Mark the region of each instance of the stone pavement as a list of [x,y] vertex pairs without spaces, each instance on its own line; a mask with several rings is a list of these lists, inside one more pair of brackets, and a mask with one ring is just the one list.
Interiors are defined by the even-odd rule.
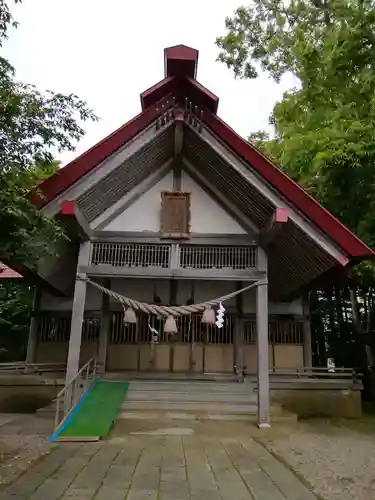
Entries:
[[250,437],[221,437],[198,435],[140,435],[126,436],[96,443],[62,443],[58,445],[11,485],[0,492],[0,500],[136,500],[152,499],[159,500],[315,500],[315,496],[298,480],[294,474]]

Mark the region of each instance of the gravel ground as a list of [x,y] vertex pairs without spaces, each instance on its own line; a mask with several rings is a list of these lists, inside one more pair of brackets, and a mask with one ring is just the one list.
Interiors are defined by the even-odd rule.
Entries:
[[43,416],[29,415],[12,415],[0,414],[0,489],[12,482],[21,474],[27,470],[42,456],[50,452],[52,448],[47,439],[51,432],[52,426],[52,420]]
[[375,500],[375,419],[350,423],[322,421],[317,420],[298,424],[287,432],[285,428],[280,433],[268,437],[264,435],[260,440],[266,447],[291,468],[310,485],[315,493],[328,500]]

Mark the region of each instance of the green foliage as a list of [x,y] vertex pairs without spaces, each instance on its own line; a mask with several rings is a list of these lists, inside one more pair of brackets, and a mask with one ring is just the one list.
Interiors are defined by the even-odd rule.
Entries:
[[[73,94],[65,95],[48,91],[42,92],[33,86],[17,80],[15,71],[10,62],[0,56],[0,260],[33,268],[40,259],[55,253],[56,243],[65,236],[62,230],[54,219],[44,215],[28,200],[28,193],[43,179],[55,173],[59,167],[59,162],[53,158],[52,151],[73,150],[75,143],[85,134],[81,124],[87,120],[97,120],[96,116],[86,103]],[[10,361],[25,358],[25,353],[33,290],[25,283],[0,280],[0,361]],[[6,1],[0,0],[0,48],[7,37],[8,27],[18,25],[13,19]]]
[[8,280],[4,279],[0,281],[0,362],[7,362],[25,359],[27,344],[29,320],[32,306],[33,288],[24,283],[23,280]]
[[298,78],[299,87],[285,93],[282,101],[276,104],[270,119],[276,132],[272,141],[258,135],[255,142],[262,150],[277,160],[286,171],[369,245],[375,246],[375,220],[373,216],[375,205],[375,137],[375,13],[373,1],[334,0],[329,2],[300,0],[284,3],[278,0],[255,0],[249,8],[240,7],[233,17],[226,20],[227,35],[216,40],[222,50],[218,58],[232,68],[236,76],[256,77],[258,66],[267,71],[277,82],[285,72],[291,72]]
[[[33,86],[17,81],[15,74],[15,70],[7,60],[0,56],[0,234],[0,260],[32,266],[42,257],[54,252],[56,242],[63,237],[62,231],[55,220],[40,213],[27,199],[27,194],[31,188],[35,187],[40,179],[55,171],[56,166],[51,151],[74,150],[74,145],[84,134],[81,122],[98,119],[92,110],[87,107],[86,103],[73,94],[65,95],[49,91],[41,92]],[[0,46],[6,38],[8,27],[15,24],[5,0],[0,0]]]
[[[262,132],[251,133],[249,140],[278,163],[293,179],[299,182],[317,199],[370,246],[375,247],[375,87],[375,3],[370,0],[254,0],[250,6],[237,9],[232,18],[226,18],[226,34],[216,40],[221,51],[218,59],[232,69],[236,77],[255,78],[260,68],[278,83],[286,72],[293,74],[298,82],[297,87],[285,93],[282,100],[275,105],[269,122],[275,127],[272,139]],[[314,291],[310,303],[315,364],[325,364],[327,357],[333,356],[338,364],[349,366],[361,365],[365,372],[371,363],[364,345],[371,345],[375,354],[374,329],[374,315],[375,265],[364,261],[351,272],[351,287],[345,287]],[[375,392],[374,376],[369,378],[373,396]]]

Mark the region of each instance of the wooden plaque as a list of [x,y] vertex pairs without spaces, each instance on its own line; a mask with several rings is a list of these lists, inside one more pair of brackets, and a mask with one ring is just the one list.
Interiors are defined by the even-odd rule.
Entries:
[[161,237],[164,238],[188,238],[190,230],[190,193],[178,192],[162,192],[161,223],[160,227]]

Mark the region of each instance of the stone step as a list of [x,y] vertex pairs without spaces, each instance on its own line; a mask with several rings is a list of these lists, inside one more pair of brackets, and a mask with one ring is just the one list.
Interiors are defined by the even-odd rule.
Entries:
[[153,401],[202,402],[238,403],[243,404],[257,403],[257,395],[253,393],[247,393],[241,394],[226,392],[222,392],[174,391],[164,391],[140,390],[131,388],[127,391],[126,398],[127,401]]
[[133,401],[125,400],[121,406],[120,411],[154,411],[181,412],[215,413],[224,414],[245,414],[256,413],[257,409],[257,404],[240,404],[216,402],[194,401]]

